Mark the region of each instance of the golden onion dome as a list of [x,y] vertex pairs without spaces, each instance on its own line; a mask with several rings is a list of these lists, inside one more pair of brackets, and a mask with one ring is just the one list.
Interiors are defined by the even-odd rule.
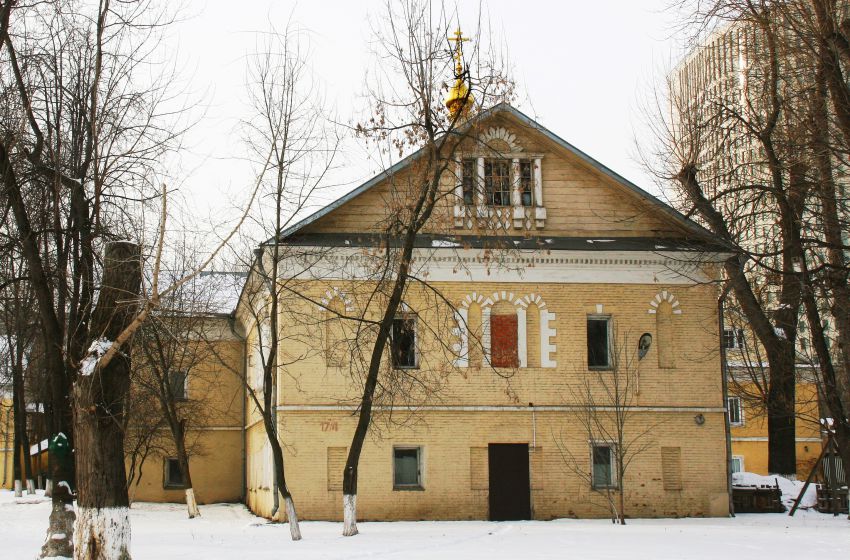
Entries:
[[463,78],[458,77],[446,96],[445,104],[453,118],[457,116],[460,112],[466,113],[471,105],[473,100],[471,95],[469,95],[469,88]]
[[462,116],[467,113],[472,104],[473,99],[468,86],[464,77],[462,49],[462,42],[470,40],[463,37],[459,27],[453,37],[448,40],[455,42],[456,47],[453,55],[456,61],[455,74],[455,81],[454,85],[450,87],[445,103],[452,118],[457,118],[459,114]]

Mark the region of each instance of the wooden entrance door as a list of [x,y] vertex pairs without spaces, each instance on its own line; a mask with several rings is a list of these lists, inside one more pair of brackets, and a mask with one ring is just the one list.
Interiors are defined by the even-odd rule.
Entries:
[[525,520],[531,518],[530,497],[529,456],[527,444],[489,444],[488,451],[489,481],[489,518],[494,521],[513,520]]

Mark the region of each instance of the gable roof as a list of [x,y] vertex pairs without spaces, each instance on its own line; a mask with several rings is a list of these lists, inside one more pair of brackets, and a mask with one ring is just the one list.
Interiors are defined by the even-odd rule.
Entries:
[[[716,243],[720,242],[716,235],[598,161],[568,142],[516,108],[504,102],[482,111],[472,121],[482,121],[498,114],[508,114],[524,125],[536,131],[592,168],[635,194],[640,199],[648,203],[665,214],[674,222],[696,236]],[[287,228],[281,232],[279,239],[284,239],[313,223],[390,177],[405,169],[424,154],[424,147],[414,152],[338,199]],[[471,121],[464,128],[471,126]]]

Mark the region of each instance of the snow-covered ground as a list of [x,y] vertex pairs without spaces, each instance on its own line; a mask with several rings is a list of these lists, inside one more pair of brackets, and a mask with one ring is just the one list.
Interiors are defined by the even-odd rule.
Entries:
[[[229,504],[201,506],[202,519],[188,520],[183,505],[137,503],[131,508],[133,560],[157,559],[252,560],[290,558],[299,560],[372,558],[379,559],[486,559],[490,560],[575,559],[704,559],[745,557],[754,559],[847,558],[850,553],[850,523],[845,516],[835,517],[802,510],[791,519],[785,514],[742,515],[731,519],[692,519],[630,520],[624,528],[603,520],[560,520],[548,522],[423,522],[359,523],[360,535],[352,538],[340,537],[342,523],[306,522],[302,524],[303,541],[292,543],[287,525],[271,525],[249,513],[243,506]],[[39,549],[47,524],[50,503],[39,495],[15,499],[10,491],[0,491],[0,559],[33,559]]]

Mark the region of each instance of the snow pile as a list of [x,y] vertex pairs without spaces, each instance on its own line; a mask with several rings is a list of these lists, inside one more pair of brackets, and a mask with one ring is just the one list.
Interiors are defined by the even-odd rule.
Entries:
[[[792,559],[817,558],[847,558],[850,553],[850,541],[847,537],[847,518],[801,511],[794,518],[784,514],[741,515],[734,518],[630,519],[627,526],[614,525],[607,519],[504,522],[475,521],[358,523],[359,536],[341,539],[342,522],[302,521],[303,541],[291,542],[287,523],[272,524],[251,514],[240,504],[201,505],[202,519],[189,520],[184,504],[155,504],[136,502],[129,512],[132,525],[132,556],[134,560],[164,560],[177,558],[275,560],[294,558],[301,560],[348,560],[355,557],[385,560],[431,560],[435,558],[473,560],[515,560],[519,558],[550,560],[593,558],[625,558],[629,560],[713,560],[740,557],[743,552],[752,551],[752,558]],[[17,501],[11,492],[0,489],[0,559],[33,558],[43,544],[51,503],[40,496]]]
[[99,361],[106,353],[112,345],[112,341],[102,338],[94,340],[89,348],[86,356],[81,363],[80,370],[80,374],[87,377],[93,373]]
[[[744,487],[771,488],[776,488],[777,482],[782,493],[782,502],[785,507],[790,510],[798,496],[804,485],[804,481],[792,481],[780,476],[764,476],[748,472],[733,473],[733,486]],[[813,508],[817,503],[816,487],[815,484],[810,484],[802,498],[799,507],[805,509]]]
[[461,244],[450,240],[435,239],[431,241],[431,246],[437,248],[454,248],[461,247]]

